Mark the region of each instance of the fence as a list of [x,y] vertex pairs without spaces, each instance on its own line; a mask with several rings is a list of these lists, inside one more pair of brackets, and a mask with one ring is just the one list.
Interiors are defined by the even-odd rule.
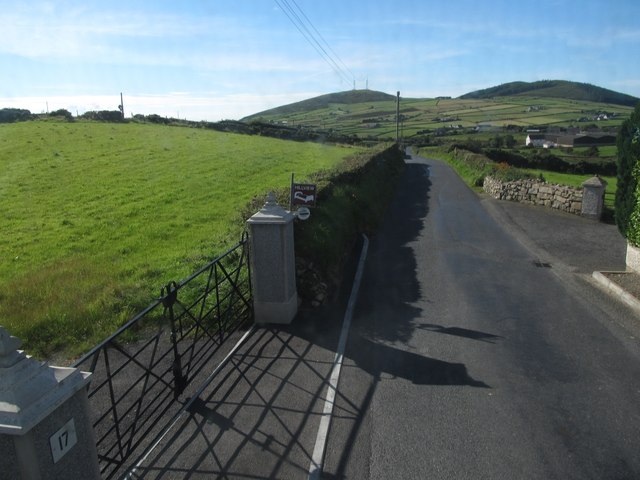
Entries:
[[226,341],[239,335],[238,331],[253,319],[247,237],[243,236],[239,243],[180,283],[172,282],[162,289],[160,297],[145,309],[75,363],[74,367],[93,372],[88,394],[92,415],[102,478],[122,477],[127,468],[164,429],[182,406],[181,397],[186,399],[197,390],[199,374],[210,370],[205,368],[218,358],[222,358],[235,342]]

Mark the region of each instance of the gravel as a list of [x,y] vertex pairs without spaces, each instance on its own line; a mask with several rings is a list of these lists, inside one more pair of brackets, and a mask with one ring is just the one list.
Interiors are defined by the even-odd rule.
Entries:
[[619,273],[603,272],[601,273],[611,281],[616,284],[635,297],[640,300],[640,274],[633,272]]

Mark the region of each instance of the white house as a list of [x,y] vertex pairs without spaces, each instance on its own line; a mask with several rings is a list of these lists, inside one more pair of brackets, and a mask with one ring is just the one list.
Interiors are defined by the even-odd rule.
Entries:
[[529,134],[526,138],[525,145],[527,146],[531,145],[534,147],[550,148],[554,148],[558,146],[556,142],[548,138],[548,136],[544,134]]

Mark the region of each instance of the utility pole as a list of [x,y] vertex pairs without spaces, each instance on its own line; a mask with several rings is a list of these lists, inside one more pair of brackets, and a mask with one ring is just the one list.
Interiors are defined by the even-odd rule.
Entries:
[[126,119],[125,118],[124,106],[123,101],[123,97],[122,92],[120,93],[121,101],[119,106],[119,110],[121,111],[122,120]]
[[400,91],[397,91],[397,95],[396,114],[396,143],[400,144],[399,143],[400,135],[399,136],[400,116],[399,118],[400,112]]

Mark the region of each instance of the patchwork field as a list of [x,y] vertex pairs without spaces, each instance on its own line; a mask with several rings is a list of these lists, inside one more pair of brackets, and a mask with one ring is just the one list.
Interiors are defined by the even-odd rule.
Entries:
[[[514,96],[489,99],[421,99],[401,98],[400,109],[403,137],[410,137],[423,130],[433,130],[454,125],[466,128],[481,125],[487,127],[504,127],[510,125],[525,127],[533,127],[545,125],[576,126],[595,124],[599,127],[616,127],[631,114],[632,108],[626,106],[557,98],[544,98],[533,96]],[[269,113],[254,118],[295,126],[305,126],[316,129],[332,129],[340,133],[375,138],[395,138],[396,126],[396,100],[379,101],[348,104],[342,103],[331,103],[328,107],[290,113]],[[596,115],[603,112],[609,113],[608,120],[596,120]]]
[[[209,130],[130,123],[121,124],[51,121],[36,121],[0,125],[0,214],[3,226],[0,241],[0,320],[12,333],[27,340],[25,348],[35,354],[46,355],[63,347],[76,352],[106,335],[159,293],[160,287],[172,280],[179,280],[239,239],[243,226],[238,211],[255,196],[261,196],[271,188],[287,186],[292,172],[301,180],[313,172],[334,166],[356,149],[224,133]],[[85,345],[65,345],[73,338],[85,338]]]

